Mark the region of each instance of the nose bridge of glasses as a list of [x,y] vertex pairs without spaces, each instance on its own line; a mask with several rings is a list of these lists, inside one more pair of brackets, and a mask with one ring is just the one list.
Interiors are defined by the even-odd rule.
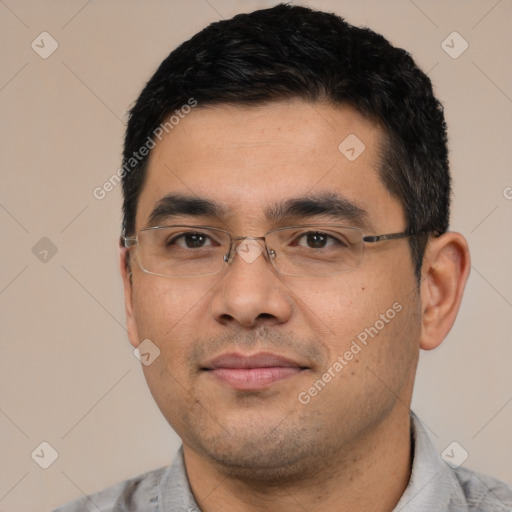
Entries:
[[265,258],[266,256],[266,248],[265,237],[243,237],[241,236],[232,238],[232,243],[229,254],[226,255],[224,259],[228,264],[231,264],[236,253],[247,263],[253,263],[262,253]]

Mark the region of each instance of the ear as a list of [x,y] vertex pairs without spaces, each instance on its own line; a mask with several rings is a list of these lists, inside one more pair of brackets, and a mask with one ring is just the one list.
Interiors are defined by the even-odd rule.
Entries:
[[430,240],[427,246],[422,268],[422,278],[420,290],[422,313],[420,347],[425,350],[430,350],[439,346],[452,327],[460,306],[465,286],[471,266],[468,245],[465,239],[460,233],[449,232]]
[[128,337],[132,346],[136,348],[140,344],[138,333],[137,324],[133,309],[133,299],[132,301],[133,287],[132,272],[131,267],[134,263],[127,248],[120,245],[119,252],[119,262],[122,279],[123,279],[125,307],[127,327]]

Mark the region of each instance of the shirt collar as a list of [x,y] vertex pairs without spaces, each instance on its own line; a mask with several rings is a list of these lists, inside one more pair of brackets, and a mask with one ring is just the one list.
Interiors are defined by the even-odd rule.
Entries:
[[456,477],[453,472],[442,459],[429,438],[425,428],[416,415],[411,410],[411,433],[413,441],[413,460],[411,476],[407,487],[393,512],[443,512],[447,510],[451,512],[467,512],[466,500]]
[[159,485],[160,501],[160,505],[159,512],[164,512],[177,510],[189,512],[201,512],[193,496],[189,483],[184,462],[183,451],[183,447],[180,447],[172,464],[167,470],[163,476]]

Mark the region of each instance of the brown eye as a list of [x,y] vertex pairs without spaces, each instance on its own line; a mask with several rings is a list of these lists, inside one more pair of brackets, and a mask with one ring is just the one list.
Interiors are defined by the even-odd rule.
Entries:
[[302,234],[297,237],[295,241],[292,245],[314,249],[324,249],[324,248],[336,245],[346,245],[343,241],[339,240],[333,236],[323,232],[308,232]]
[[176,245],[184,248],[191,249],[200,248],[209,246],[213,246],[212,241],[209,236],[203,233],[197,232],[186,232],[188,233],[183,233],[168,240],[166,244],[168,246]]

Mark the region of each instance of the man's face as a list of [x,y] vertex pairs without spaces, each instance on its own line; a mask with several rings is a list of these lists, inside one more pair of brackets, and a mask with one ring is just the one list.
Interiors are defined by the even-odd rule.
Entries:
[[[330,457],[347,455],[356,442],[390,417],[407,415],[418,354],[420,323],[420,303],[407,239],[367,244],[361,267],[332,277],[295,277],[278,274],[263,253],[250,263],[236,252],[232,264],[216,275],[182,278],[162,277],[144,273],[132,259],[133,284],[126,279],[129,335],[134,346],[147,338],[160,348],[161,355],[143,371],[160,410],[185,443],[185,454],[202,457],[228,470],[268,476],[310,470],[327,463]],[[158,225],[184,224],[210,226],[228,230],[235,236],[261,236],[271,229],[300,224],[338,224],[362,228],[366,235],[400,232],[406,227],[403,208],[378,179],[380,129],[351,109],[308,103],[297,100],[250,108],[221,106],[196,109],[186,117],[154,148],[137,208],[136,231],[152,225],[148,219],[159,202],[169,194],[208,199],[222,207],[222,215],[192,215],[186,211],[158,220]],[[264,213],[299,197],[317,201],[330,194],[354,204],[367,213],[361,218],[334,217],[332,210],[321,214],[300,213],[270,220]],[[351,133],[364,143],[365,150],[353,160],[362,147],[343,142]]]

